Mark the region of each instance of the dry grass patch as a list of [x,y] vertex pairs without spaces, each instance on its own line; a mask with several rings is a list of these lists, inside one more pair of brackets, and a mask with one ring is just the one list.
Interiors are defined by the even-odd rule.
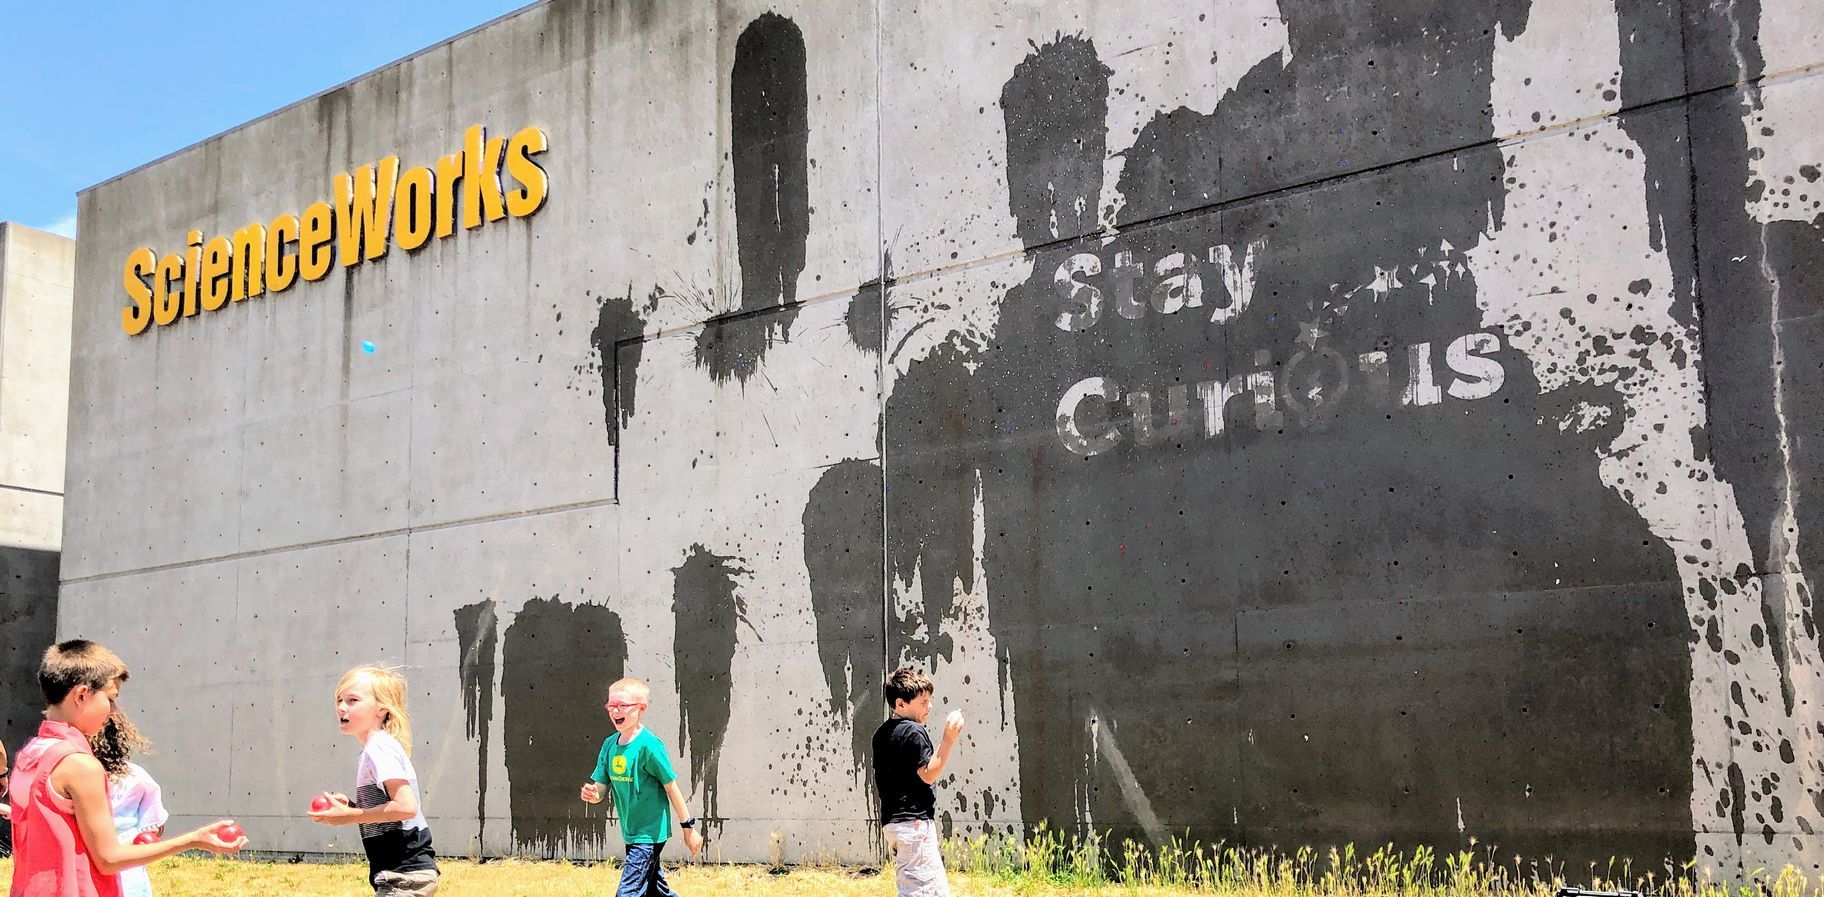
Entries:
[[[1490,847],[1439,854],[1423,846],[1407,853],[1386,845],[1364,856],[1352,845],[1323,852],[1305,847],[1292,852],[1186,842],[1175,838],[1156,850],[1094,836],[1075,840],[1040,825],[1025,838],[952,839],[944,848],[954,891],[960,897],[1062,897],[1066,895],[1177,897],[1206,894],[1216,897],[1552,897],[1563,885],[1638,890],[1652,897],[1824,897],[1824,881],[1789,867],[1774,873],[1757,869],[1746,882],[1724,882],[1693,863],[1641,871],[1623,860],[1573,870],[1558,864],[1504,863]],[[220,894],[322,897],[368,894],[365,863],[277,863],[190,855],[154,865],[151,875],[157,897],[213,897]],[[688,865],[667,870],[680,895],[752,895],[756,897],[886,897],[895,893],[891,868],[872,874],[843,867],[796,867],[778,876],[762,866]],[[569,895],[611,897],[618,881],[618,866],[506,859],[484,863],[443,859],[443,895]],[[0,860],[0,882],[11,881],[11,861]]]
[[[184,856],[153,865],[151,872],[155,897],[217,897],[224,894],[296,897],[355,897],[372,893],[365,883],[366,864],[272,863]],[[858,876],[851,870],[836,868],[794,868],[788,874],[775,876],[758,866],[700,865],[667,871],[669,880],[682,897],[705,895],[753,895],[757,897],[892,897],[894,890],[890,867],[883,875]],[[479,865],[468,861],[439,860],[444,873],[439,895],[486,895],[490,897],[571,897],[613,897],[619,873],[613,865],[581,866],[557,862],[498,860]],[[1089,891],[1056,886],[1002,884],[966,874],[952,876],[955,894],[997,897],[1060,897]],[[0,884],[11,880],[11,860],[0,860]],[[1126,892],[1157,897],[1176,892],[1145,889]]]

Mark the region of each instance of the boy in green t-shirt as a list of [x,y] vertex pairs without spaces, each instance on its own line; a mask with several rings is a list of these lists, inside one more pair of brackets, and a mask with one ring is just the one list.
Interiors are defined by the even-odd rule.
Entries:
[[703,838],[696,830],[696,819],[688,816],[684,798],[661,740],[641,725],[650,695],[649,687],[639,679],[625,678],[612,684],[606,708],[618,734],[605,740],[589,782],[582,786],[580,798],[589,804],[599,803],[610,788],[619,814],[627,854],[616,897],[675,897],[663,874],[659,857],[671,833],[673,811],[681,821],[685,842],[692,856],[702,850]]

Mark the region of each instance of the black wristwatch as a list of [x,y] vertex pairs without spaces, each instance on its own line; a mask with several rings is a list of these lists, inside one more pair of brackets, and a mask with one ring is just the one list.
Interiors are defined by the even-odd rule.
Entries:
[[684,829],[693,829],[697,823],[697,817],[691,817],[684,820],[680,823],[680,827]]

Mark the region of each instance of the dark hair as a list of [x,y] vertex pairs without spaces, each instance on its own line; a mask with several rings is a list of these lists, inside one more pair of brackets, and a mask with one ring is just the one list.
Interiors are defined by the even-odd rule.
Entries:
[[95,641],[75,639],[59,643],[46,650],[38,668],[38,680],[48,707],[60,704],[77,686],[87,686],[92,690],[101,690],[112,684],[128,680],[129,672],[122,660],[110,650]]
[[128,773],[128,760],[135,755],[147,753],[151,744],[124,713],[116,709],[110,716],[103,729],[89,740],[91,750],[110,776],[122,776]]
[[933,693],[935,689],[932,680],[921,670],[909,667],[896,670],[887,677],[883,689],[886,702],[891,707],[898,701],[910,702],[922,695]]

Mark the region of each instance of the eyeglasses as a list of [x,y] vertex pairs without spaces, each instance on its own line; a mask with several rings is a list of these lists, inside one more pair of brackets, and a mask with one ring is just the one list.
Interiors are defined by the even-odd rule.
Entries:
[[643,703],[618,703],[610,702],[604,706],[611,711],[621,711],[628,710],[633,708],[647,706]]

